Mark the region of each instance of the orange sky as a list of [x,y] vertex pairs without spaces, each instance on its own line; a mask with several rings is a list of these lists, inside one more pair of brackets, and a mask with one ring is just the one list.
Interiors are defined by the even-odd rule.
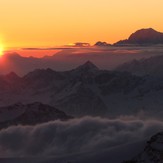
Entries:
[[162,10],[163,6],[163,0],[0,0],[0,43],[7,47],[16,47],[39,46],[46,46],[63,45],[79,41],[84,42],[89,42],[92,44],[99,40],[104,41],[111,43],[115,42],[121,39],[127,38],[131,33],[138,29],[151,27],[159,31],[163,31],[163,23],[162,18],[163,14]]

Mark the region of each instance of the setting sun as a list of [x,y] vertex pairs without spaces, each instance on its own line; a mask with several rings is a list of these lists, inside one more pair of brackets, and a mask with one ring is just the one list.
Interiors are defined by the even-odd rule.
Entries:
[[3,56],[4,49],[2,45],[0,45],[0,57]]

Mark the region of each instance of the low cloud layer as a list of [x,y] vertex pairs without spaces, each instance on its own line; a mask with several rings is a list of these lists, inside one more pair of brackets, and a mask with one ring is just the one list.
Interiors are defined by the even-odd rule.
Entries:
[[163,122],[159,121],[151,121],[131,120],[133,121],[103,119],[99,118],[86,117],[84,118],[71,120],[66,122],[57,121],[51,122],[44,124],[31,127],[27,126],[26,127],[22,126],[12,127],[0,131],[0,157],[8,157],[31,156],[62,156],[68,154],[73,154],[82,152],[86,152],[90,151],[95,152],[99,151],[103,149],[114,147],[143,140],[145,138],[150,138],[154,134],[162,130],[163,128]]

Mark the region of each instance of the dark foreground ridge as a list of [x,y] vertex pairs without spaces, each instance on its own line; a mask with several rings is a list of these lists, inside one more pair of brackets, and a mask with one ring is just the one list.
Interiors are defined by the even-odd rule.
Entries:
[[149,141],[147,141],[144,151],[142,152],[137,156],[131,160],[130,161],[126,161],[123,163],[162,163],[163,161],[163,155],[162,157],[163,149],[163,132],[160,132],[153,136],[152,137]]

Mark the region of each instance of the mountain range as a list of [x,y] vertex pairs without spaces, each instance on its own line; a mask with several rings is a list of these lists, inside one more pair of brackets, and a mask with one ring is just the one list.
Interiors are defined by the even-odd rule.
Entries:
[[[161,96],[163,93],[163,86],[162,81],[158,77],[154,78],[150,76],[136,76],[131,73],[127,72],[101,70],[95,65],[89,61],[74,69],[67,71],[60,72],[49,69],[37,69],[21,77],[13,72],[6,75],[0,75],[0,106],[3,106],[11,104],[20,103],[26,104],[36,102],[42,102],[49,105],[53,106],[63,111],[67,114],[78,117],[87,115],[96,116],[115,116],[124,115],[139,114],[140,112],[149,113],[153,116],[157,115],[161,117],[162,113],[161,109],[162,107],[162,101]],[[154,108],[157,108],[157,112],[158,113],[154,112]]]

